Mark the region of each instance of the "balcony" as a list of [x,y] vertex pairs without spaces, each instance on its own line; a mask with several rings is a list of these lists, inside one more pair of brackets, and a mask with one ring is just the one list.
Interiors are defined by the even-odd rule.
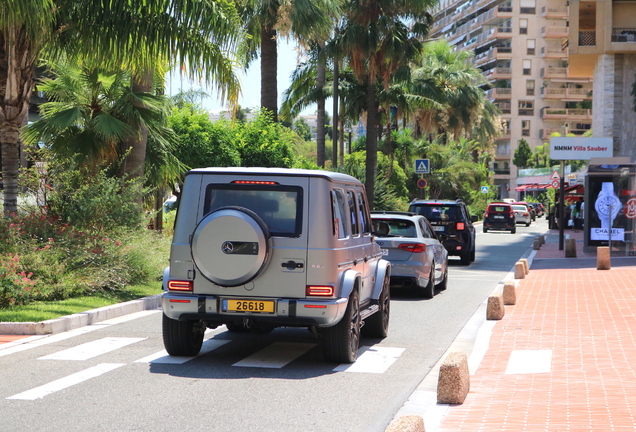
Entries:
[[474,57],[474,64],[477,66],[483,65],[495,60],[506,59],[512,59],[512,47],[495,47],[478,55]]
[[557,88],[543,87],[540,92],[542,98],[547,99],[558,99],[581,100],[592,100],[592,88]]
[[568,74],[568,67],[562,67],[548,66],[544,68],[541,68],[540,72],[540,76],[546,78],[567,78]]
[[493,28],[479,35],[477,42],[480,46],[485,45],[493,41],[504,39],[511,39],[513,35],[512,32],[512,27],[496,27],[498,28]]
[[569,15],[569,11],[567,6],[563,6],[555,7],[554,6],[550,7],[543,6],[541,12],[543,17],[547,18],[558,19],[568,19]]
[[486,79],[490,81],[498,79],[508,79],[512,78],[512,68],[504,67],[497,67],[499,68],[494,68],[484,72],[483,74]]
[[540,94],[542,98],[547,99],[562,99],[566,97],[566,89],[564,88],[549,88],[545,87],[540,89]]
[[563,59],[567,58],[569,54],[568,52],[568,48],[563,49],[560,47],[542,47],[540,53],[541,51],[541,57],[549,59]]
[[541,31],[542,37],[549,39],[559,38],[559,39],[563,38],[567,38],[569,34],[568,26],[545,26],[547,27],[542,27]]
[[[496,104],[495,104],[499,109],[500,110],[502,115],[510,115],[511,113],[511,103],[509,102],[500,102]],[[508,134],[510,130],[508,128]]]
[[579,46],[596,46],[596,31],[579,31]]
[[486,93],[486,98],[489,99],[511,99],[512,95],[512,92],[510,88],[495,88],[488,90]]
[[629,42],[636,43],[636,28],[612,28],[612,32],[611,39],[612,42]]
[[541,118],[545,120],[568,120],[572,121],[581,120],[592,120],[592,109],[552,108],[547,107],[541,109]]

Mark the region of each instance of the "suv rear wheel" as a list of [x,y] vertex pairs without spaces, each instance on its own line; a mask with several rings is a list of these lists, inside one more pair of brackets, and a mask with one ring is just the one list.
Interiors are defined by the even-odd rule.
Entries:
[[164,346],[169,355],[174,356],[194,356],[199,353],[202,345],[205,329],[203,323],[199,321],[189,320],[180,321],[172,319],[163,314],[162,326]]
[[354,289],[349,298],[348,304],[344,315],[340,322],[334,326],[323,329],[323,352],[324,356],[327,361],[342,363],[352,363],[356,360],[359,347],[361,323],[360,318],[359,293]]

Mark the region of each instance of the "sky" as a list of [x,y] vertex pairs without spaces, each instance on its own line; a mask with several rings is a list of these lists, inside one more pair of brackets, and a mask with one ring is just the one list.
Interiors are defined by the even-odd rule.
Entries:
[[[290,85],[291,81],[290,76],[295,69],[298,63],[298,56],[296,50],[296,44],[292,41],[281,39],[278,45],[278,101],[279,107],[283,100],[283,93]],[[240,106],[244,108],[256,108],[260,106],[260,58],[252,62],[246,74],[239,71],[239,77],[241,81],[242,93],[239,99]],[[178,71],[169,75],[167,85],[169,95],[177,94],[180,90],[201,89],[211,96],[202,102],[203,108],[209,110],[216,112],[228,109],[227,105],[221,103],[214,89],[207,87],[207,88],[198,83],[193,83],[183,76],[182,78]],[[315,105],[303,111],[303,114],[313,114],[316,109]]]

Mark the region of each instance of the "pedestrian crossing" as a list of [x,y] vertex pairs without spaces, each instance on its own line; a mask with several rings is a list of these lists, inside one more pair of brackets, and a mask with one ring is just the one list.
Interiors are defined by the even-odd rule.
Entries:
[[[231,367],[276,369],[283,368],[318,346],[318,343],[296,342],[274,342],[269,345],[232,364]],[[78,362],[87,361],[118,350],[123,350],[147,339],[148,338],[114,337],[104,337],[37,358],[38,361],[59,361]],[[60,391],[99,377],[127,365],[127,363],[101,363],[86,369],[11,396],[5,399],[32,401],[40,399]],[[360,348],[357,361],[352,364],[344,364],[334,367],[332,372],[365,373],[380,374],[386,372],[406,349],[377,346],[364,346]],[[208,330],[201,351],[197,356],[187,357],[175,357],[168,355],[164,349],[132,361],[133,364],[145,364],[182,365],[198,357],[209,353],[235,341],[210,337],[222,332],[223,328],[215,330]]]

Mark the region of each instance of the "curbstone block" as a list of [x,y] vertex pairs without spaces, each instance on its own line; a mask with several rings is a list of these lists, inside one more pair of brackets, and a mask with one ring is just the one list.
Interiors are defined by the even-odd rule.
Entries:
[[533,250],[539,250],[542,244],[540,239],[541,238],[537,237],[534,239],[533,246]]
[[567,239],[565,242],[565,257],[568,258],[575,258],[577,257],[576,244],[576,240],[574,239]]
[[524,267],[525,274],[528,275],[529,273],[529,266],[527,258],[523,258],[519,260],[519,261],[523,263]]
[[488,299],[487,303],[486,320],[500,320],[505,316],[505,311],[503,297],[502,293],[495,293],[490,295]]
[[597,247],[597,270],[607,270],[611,269],[611,260],[610,251],[609,247]]
[[392,423],[389,426],[384,432],[425,432],[425,428],[423,418],[417,415],[409,415],[400,417]]
[[503,288],[503,299],[504,305],[516,305],[516,284],[511,281],[505,281]]
[[470,388],[470,381],[467,356],[464,352],[453,352],[446,357],[440,367],[437,391],[437,403],[442,404],[462,404],[466,397]]
[[525,270],[524,265],[521,261],[519,261],[515,264],[514,277],[516,279],[524,279],[526,274]]

